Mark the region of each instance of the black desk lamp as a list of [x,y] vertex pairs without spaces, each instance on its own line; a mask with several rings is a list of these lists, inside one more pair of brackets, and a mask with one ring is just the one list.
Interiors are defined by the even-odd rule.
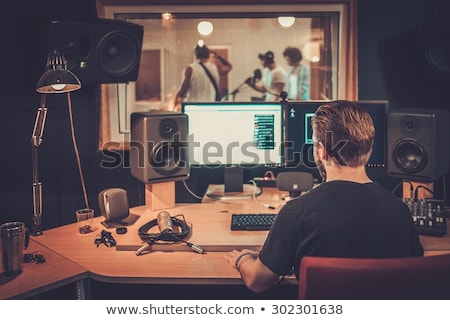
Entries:
[[[67,69],[67,62],[64,56],[56,52],[54,52],[48,55],[47,62],[47,66],[46,70],[37,83],[36,91],[42,93],[40,105],[38,109],[33,131],[31,139],[32,149],[33,179],[33,225],[31,235],[36,236],[43,234],[41,229],[42,211],[42,184],[39,180],[38,171],[38,148],[42,142],[42,138],[44,129],[47,111],[46,104],[46,94],[52,94],[67,93],[70,115],[72,114],[71,107],[70,92],[81,88],[81,84],[79,80],[71,71]],[[79,165],[79,158],[73,133],[72,117],[71,116],[72,136]],[[86,203],[87,199],[85,190],[83,177],[79,166]]]

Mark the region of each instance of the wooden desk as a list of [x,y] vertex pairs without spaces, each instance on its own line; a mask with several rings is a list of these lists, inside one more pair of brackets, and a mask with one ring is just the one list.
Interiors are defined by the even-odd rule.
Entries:
[[[242,204],[184,204],[168,210],[172,216],[183,213],[188,223],[192,223],[192,235],[186,239],[207,249],[207,254],[197,254],[184,244],[153,245],[154,251],[138,256],[134,251],[143,245],[137,234],[138,228],[149,221],[156,218],[158,211],[152,211],[142,207],[132,208],[131,213],[141,216],[136,223],[128,228],[128,233],[123,235],[117,235],[113,229],[110,230],[117,242],[117,246],[109,248],[103,245],[97,246],[93,243],[98,233],[94,232],[90,234],[79,235],[76,223],[46,231],[37,239],[40,243],[89,270],[91,278],[105,282],[128,283],[177,284],[243,284],[238,272],[226,263],[223,257],[223,253],[234,248],[249,248],[260,249],[268,231],[230,231],[230,223],[231,207],[235,208],[242,207]],[[94,227],[104,229],[101,223],[103,217],[96,217],[94,221]],[[287,283],[296,283],[296,279],[289,279]]]
[[31,239],[28,249],[23,253],[32,253],[37,251],[45,257],[46,262],[41,264],[31,263],[23,263],[23,273],[16,276],[4,276],[0,277],[0,299],[25,299],[70,283],[77,282],[81,282],[88,277],[88,270],[60,255]]
[[[175,208],[167,210],[172,216],[183,214],[186,220],[191,226],[191,236],[187,240],[202,246],[207,250],[207,254],[199,254],[194,252],[184,244],[153,245],[154,251],[139,256],[135,254],[136,249],[143,246],[137,232],[139,227],[151,220],[155,219],[159,211],[152,211],[143,206],[130,209],[130,213],[139,217],[133,225],[128,227],[128,233],[121,235],[116,234],[113,228],[109,230],[117,241],[117,246],[110,248],[103,245],[97,246],[93,243],[100,230],[105,229],[101,223],[104,217],[94,217],[93,227],[99,231],[80,236],[76,223],[45,231],[43,235],[36,238],[38,242],[87,269],[91,278],[99,281],[117,283],[187,284],[223,284],[230,285],[234,284],[243,285],[242,281],[238,272],[226,263],[223,257],[223,252],[236,248],[249,248],[260,249],[268,231],[230,231],[230,221],[232,212],[261,212],[270,210],[251,199],[247,201],[229,202],[215,202],[204,204],[177,204]],[[267,191],[257,200],[266,202],[277,207],[273,212],[277,212],[282,205],[277,193]],[[296,279],[287,279],[286,283],[297,283]]]
[[[111,248],[101,245],[97,248],[94,242],[98,232],[82,235],[78,234],[77,224],[72,224],[46,231],[34,240],[87,269],[91,278],[104,282],[119,283],[183,284],[221,284],[226,285],[243,284],[238,272],[226,263],[223,258],[223,252],[233,249],[251,248],[260,249],[266,237],[268,231],[230,231],[230,221],[232,212],[266,212],[271,210],[252,200],[246,201],[217,201],[199,204],[177,204],[175,208],[167,210],[172,216],[183,214],[187,222],[192,224],[192,234],[186,240],[206,248],[207,254],[199,254],[194,252],[184,244],[154,245],[152,252],[139,256],[134,253],[142,245],[137,232],[138,228],[156,217],[159,211],[152,211],[143,206],[130,209],[131,214],[139,216],[134,225],[128,227],[128,234],[117,235],[114,229],[110,229],[118,245]],[[450,253],[450,232],[444,237],[420,236],[426,255]],[[280,193],[265,191],[257,200],[277,207],[273,212],[277,212],[283,204]],[[95,217],[93,226],[103,230],[102,222],[104,217]],[[288,284],[298,284],[294,278],[288,278],[283,281]]]

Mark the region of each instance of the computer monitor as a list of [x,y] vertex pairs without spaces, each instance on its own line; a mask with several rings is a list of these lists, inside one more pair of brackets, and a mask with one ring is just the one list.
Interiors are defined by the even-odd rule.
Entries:
[[235,199],[251,197],[260,193],[260,189],[251,184],[244,183],[243,169],[265,166],[282,166],[283,114],[283,108],[281,102],[219,102],[204,103],[184,102],[182,106],[182,112],[188,115],[189,147],[190,167],[208,167],[212,168],[223,167],[225,172],[223,185],[211,185],[206,194],[213,198],[226,198]]
[[[299,101],[297,102],[291,101],[286,103],[284,108],[285,118],[284,163],[286,167],[315,168],[313,154],[312,133],[311,118],[318,107],[327,102],[323,101]],[[374,124],[376,133],[372,153],[366,167],[379,168],[384,168],[386,165],[386,127],[388,107],[388,101],[352,101],[356,104],[366,109],[371,116]]]

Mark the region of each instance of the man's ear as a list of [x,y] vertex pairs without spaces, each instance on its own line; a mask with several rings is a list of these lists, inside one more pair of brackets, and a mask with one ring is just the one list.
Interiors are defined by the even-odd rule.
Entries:
[[325,147],[322,142],[317,142],[318,146],[316,148],[318,153],[319,159],[323,161],[326,160],[327,154]]
[[332,160],[329,155],[325,147],[322,142],[317,143],[319,144],[318,151],[320,159],[323,163],[327,165],[331,165],[332,164]]

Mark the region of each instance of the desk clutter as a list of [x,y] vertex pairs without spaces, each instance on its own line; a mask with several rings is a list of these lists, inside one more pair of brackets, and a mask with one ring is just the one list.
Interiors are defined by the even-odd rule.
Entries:
[[[158,214],[165,211],[157,212],[150,210],[144,206],[131,208],[130,213],[140,217],[133,227],[129,227],[128,233],[116,237],[117,241],[116,251],[155,251],[196,251],[198,246],[205,252],[226,252],[234,249],[239,250],[243,248],[254,250],[260,250],[268,231],[256,231],[250,232],[246,230],[238,231],[231,230],[230,225],[232,213],[243,211],[243,203],[217,203],[211,204],[180,204],[175,208],[166,210],[170,216],[173,224],[173,234],[180,237],[184,241],[158,241],[152,242],[152,237],[161,240],[170,240],[171,235],[167,231],[161,232],[160,228],[165,229],[158,225]],[[247,212],[261,212],[261,206],[251,201],[245,207]],[[149,241],[151,244],[143,248]],[[194,245],[190,246],[186,242]]]
[[442,200],[427,198],[429,199],[405,199],[404,201],[408,206],[410,210],[412,217],[414,223],[416,227],[418,233],[423,235],[442,236],[447,233],[447,225],[445,209],[445,202]]
[[98,201],[101,215],[105,218],[101,224],[107,228],[121,228],[134,224],[139,217],[135,215],[130,214],[128,198],[126,190],[119,188],[107,188],[98,193]]
[[[184,240],[190,234],[190,228],[182,214],[172,217],[170,215],[167,211],[160,211],[158,214],[156,219],[151,220],[140,227],[138,231],[139,238],[145,243],[135,252],[138,257],[146,251],[150,251],[153,245],[159,241],[162,241],[166,243],[174,242],[175,243],[184,243],[195,252],[203,254],[206,251],[200,246]],[[148,230],[157,225],[160,233],[148,233]]]

